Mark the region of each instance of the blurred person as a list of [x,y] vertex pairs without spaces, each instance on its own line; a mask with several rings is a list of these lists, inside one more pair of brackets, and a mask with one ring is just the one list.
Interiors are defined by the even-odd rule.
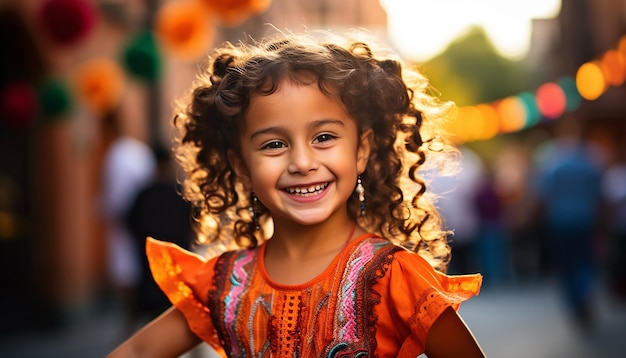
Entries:
[[541,161],[538,168],[539,189],[541,204],[540,208],[545,225],[548,254],[552,260],[553,268],[559,279],[565,297],[568,310],[584,330],[592,328],[594,317],[594,293],[597,281],[596,240],[600,223],[602,207],[601,183],[602,177],[602,157],[595,147],[583,138],[582,126],[575,117],[567,117],[556,122],[554,130],[554,139],[541,149]]
[[[382,58],[360,39],[287,34],[252,43],[226,44],[216,49],[183,100],[179,101],[174,122],[181,132],[175,147],[187,173],[183,191],[193,204],[201,230],[210,242],[235,243],[237,248],[206,259],[172,244],[149,238],[146,249],[154,277],[174,305],[115,350],[109,357],[179,356],[204,340],[224,357],[335,357],[378,356],[483,357],[484,353],[457,311],[461,303],[479,293],[481,275],[449,276],[443,273],[449,252],[447,240],[429,196],[420,191],[406,197],[400,179],[407,179],[413,187],[424,187],[419,170],[426,159],[454,153],[452,144],[435,151],[426,141],[431,139],[430,126],[438,127],[453,107],[429,95],[426,78],[404,66],[396,56]],[[409,175],[403,165],[414,169]]]
[[107,277],[117,300],[121,303],[127,323],[126,332],[134,330],[133,326],[137,318],[137,312],[134,304],[137,286],[140,282],[141,272],[138,253],[131,234],[126,224],[126,216],[130,207],[138,192],[150,182],[156,173],[156,160],[150,147],[142,141],[123,133],[118,111],[111,111],[102,120],[104,137],[111,141],[104,154],[102,174],[101,209],[105,221],[106,243]]
[[608,208],[608,216],[607,220],[608,228],[607,270],[609,287],[612,294],[619,299],[626,301],[626,162],[622,159],[609,167],[606,171],[603,178],[603,192]]
[[534,281],[541,275],[543,259],[541,235],[536,234],[538,230],[536,205],[537,199],[537,194],[529,180],[532,176],[531,154],[532,140],[526,139],[521,140],[511,139],[507,140],[499,147],[490,167],[494,189],[499,199],[500,215],[510,254],[510,278],[517,282],[529,280]]
[[509,239],[505,228],[503,214],[504,204],[500,195],[497,191],[495,180],[492,170],[488,167],[483,177],[474,194],[473,198],[474,210],[478,213],[479,223],[476,238],[476,254],[478,262],[478,270],[483,274],[485,287],[496,287],[502,285],[510,278],[511,270]]
[[176,177],[176,167],[169,150],[157,144],[153,149],[157,164],[156,176],[148,185],[140,190],[128,211],[126,219],[129,229],[133,236],[134,248],[138,255],[141,274],[138,285],[135,305],[141,320],[152,320],[170,306],[169,300],[159,288],[152,277],[145,252],[145,241],[147,237],[153,237],[176,244],[181,247],[190,250],[193,239],[193,230],[191,220],[191,204],[183,198]]
[[438,195],[437,207],[442,217],[445,228],[454,232],[450,239],[453,252],[448,271],[455,274],[463,274],[473,272],[478,272],[479,268],[476,240],[479,230],[480,218],[475,207],[475,196],[482,182],[484,174],[484,165],[480,156],[467,146],[460,144],[460,173],[455,176],[440,176],[434,177],[431,183],[431,190]]

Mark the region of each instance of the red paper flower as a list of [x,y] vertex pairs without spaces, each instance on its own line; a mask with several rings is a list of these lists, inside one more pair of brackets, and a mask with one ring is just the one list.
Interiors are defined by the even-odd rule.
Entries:
[[36,93],[32,86],[23,82],[16,82],[7,85],[0,90],[0,119],[11,127],[20,129],[28,127],[33,123],[37,113],[37,98]]
[[94,27],[97,18],[96,11],[89,1],[83,0],[44,0],[39,12],[39,20],[46,35],[50,37],[55,43],[63,45],[71,45],[86,37]]

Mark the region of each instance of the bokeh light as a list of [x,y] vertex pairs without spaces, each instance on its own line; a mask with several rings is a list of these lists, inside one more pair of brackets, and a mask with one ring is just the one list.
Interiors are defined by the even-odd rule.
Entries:
[[602,57],[600,61],[604,77],[608,85],[619,86],[624,83],[626,76],[626,56],[620,52],[612,49],[607,51]]
[[569,112],[576,110],[580,105],[582,101],[582,98],[577,88],[575,79],[571,76],[565,76],[557,81],[558,84],[562,89],[566,99],[566,105],[565,109]]
[[606,84],[603,72],[600,66],[595,62],[587,62],[579,68],[576,74],[576,83],[578,91],[584,99],[591,100],[595,100],[603,94],[606,88]]
[[566,97],[561,87],[555,83],[545,83],[539,87],[536,93],[536,97],[537,107],[541,115],[549,119],[555,119],[560,117],[564,113],[566,106]]
[[520,101],[524,105],[526,114],[525,123],[524,127],[526,128],[531,127],[539,123],[541,119],[541,114],[538,108],[536,99],[534,94],[527,92],[522,92],[517,96]]
[[526,110],[524,105],[516,96],[510,96],[499,101],[496,105],[496,110],[500,119],[500,126],[501,132],[508,133],[517,131],[523,128],[526,122]]
[[488,104],[480,104],[475,107],[480,111],[484,124],[482,139],[489,139],[497,135],[499,130],[499,122],[498,115],[494,107]]

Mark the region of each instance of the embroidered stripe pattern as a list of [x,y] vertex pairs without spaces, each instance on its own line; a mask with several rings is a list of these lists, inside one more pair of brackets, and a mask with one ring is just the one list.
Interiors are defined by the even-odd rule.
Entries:
[[340,310],[338,311],[339,323],[342,326],[340,330],[340,340],[350,343],[357,342],[357,319],[356,312],[358,308],[356,304],[356,287],[358,278],[361,271],[365,268],[367,263],[372,259],[374,251],[373,244],[367,243],[358,247],[353,254],[353,259],[349,260],[344,277],[344,281],[341,286],[341,293],[339,299],[339,304]]

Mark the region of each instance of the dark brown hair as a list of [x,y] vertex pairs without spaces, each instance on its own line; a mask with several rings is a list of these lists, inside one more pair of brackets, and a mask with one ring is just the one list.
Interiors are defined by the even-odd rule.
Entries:
[[[445,270],[450,250],[431,196],[427,195],[425,181],[420,175],[426,164],[427,154],[438,155],[454,152],[455,148],[444,140],[441,121],[450,116],[453,106],[429,94],[429,85],[424,76],[392,56],[383,58],[375,56],[371,47],[362,40],[356,41],[325,34],[324,39],[308,34],[281,34],[276,37],[247,44],[226,44],[215,50],[206,67],[201,70],[188,95],[177,103],[175,124],[179,131],[175,149],[179,161],[187,174],[184,180],[184,196],[193,204],[196,227],[202,242],[221,244],[220,250],[255,246],[265,239],[262,232],[256,232],[248,209],[252,203],[229,161],[228,152],[240,153],[240,128],[252,94],[272,94],[283,80],[309,84],[312,78],[324,94],[338,96],[356,122],[360,132],[371,128],[375,134],[367,169],[361,176],[365,190],[366,210],[364,215],[360,215],[358,196],[354,193],[348,202],[348,210],[359,224],[391,241],[420,253],[439,269]],[[266,223],[271,219],[266,209],[259,205],[257,211]]]

